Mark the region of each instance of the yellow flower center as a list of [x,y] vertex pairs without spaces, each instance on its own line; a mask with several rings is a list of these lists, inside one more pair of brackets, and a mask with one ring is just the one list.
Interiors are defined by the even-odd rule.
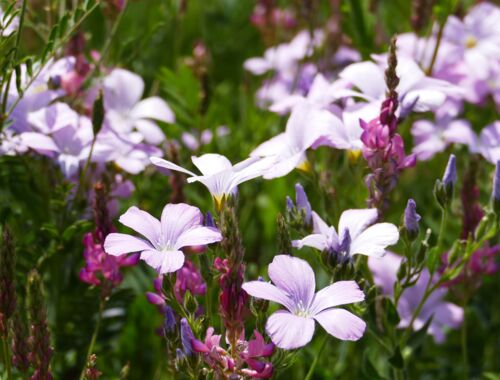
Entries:
[[470,49],[475,47],[477,45],[477,41],[475,37],[472,36],[468,36],[465,42],[466,48]]

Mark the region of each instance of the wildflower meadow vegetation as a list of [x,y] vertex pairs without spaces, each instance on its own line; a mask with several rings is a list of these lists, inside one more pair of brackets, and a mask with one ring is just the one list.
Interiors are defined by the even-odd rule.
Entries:
[[492,1],[468,0],[0,0],[0,380],[193,379],[364,379],[368,380],[459,379],[500,380],[500,6]]

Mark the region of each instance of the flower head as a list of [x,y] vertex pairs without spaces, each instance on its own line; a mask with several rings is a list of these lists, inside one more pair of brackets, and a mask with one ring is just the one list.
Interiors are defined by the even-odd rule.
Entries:
[[126,234],[118,233],[112,233],[108,235],[104,243],[105,251],[109,254],[116,256],[131,252],[141,252],[141,258],[161,274],[174,272],[180,269],[184,263],[184,254],[180,249],[189,246],[204,245],[220,241],[222,237],[217,229],[203,226],[203,216],[198,208],[182,203],[178,204],[168,204],[164,207],[161,217],[161,221],[155,218],[148,213],[132,206],[119,219],[121,223],[133,229],[143,235],[147,240]]
[[328,251],[338,255],[343,258],[349,258],[355,254],[362,254],[370,256],[380,257],[385,254],[385,248],[390,245],[395,244],[399,238],[399,232],[395,225],[388,223],[377,223],[371,226],[378,218],[378,213],[376,209],[354,209],[344,211],[339,219],[338,234],[333,226],[328,226],[316,212],[312,212],[313,226],[313,234],[309,235],[302,239],[293,241],[292,244],[299,249],[305,246],[313,247],[321,251]]
[[329,334],[342,340],[358,340],[363,334],[366,326],[364,321],[347,311],[336,307],[342,305],[363,301],[365,296],[354,281],[340,281],[332,284],[315,293],[316,286],[314,272],[307,262],[301,259],[285,255],[277,255],[273,260],[268,269],[269,276],[275,285],[261,281],[252,281],[243,284],[243,288],[246,292],[254,297],[269,300],[283,305],[285,309],[277,311],[268,318],[266,325],[266,330],[274,344],[283,349],[294,349],[304,346],[312,339],[315,328],[315,321],[321,324]]
[[214,199],[217,206],[220,206],[224,198],[234,194],[237,190],[237,186],[242,183],[261,176],[270,165],[273,160],[263,160],[256,157],[247,159],[233,166],[229,160],[224,156],[217,154],[205,154],[199,157],[193,156],[192,159],[193,163],[200,171],[203,175],[198,175],[171,162],[157,157],[151,157],[150,159],[153,164],[160,167],[181,172],[190,175],[187,182],[200,182],[208,188]]
[[204,295],[206,291],[206,284],[201,274],[192,261],[186,260],[183,266],[176,274],[176,279],[174,287],[174,292],[175,296],[179,302],[183,302],[182,301],[187,290],[193,295]]

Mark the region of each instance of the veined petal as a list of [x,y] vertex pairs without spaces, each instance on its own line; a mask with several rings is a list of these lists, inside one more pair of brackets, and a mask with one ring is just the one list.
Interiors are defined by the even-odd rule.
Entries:
[[339,239],[342,240],[342,236],[348,228],[351,239],[353,240],[364,230],[371,224],[375,222],[378,217],[378,213],[377,209],[373,208],[371,209],[352,209],[344,211],[340,216],[338,232],[340,234]]
[[232,169],[232,163],[224,156],[219,154],[210,153],[197,157],[195,156],[191,157],[193,163],[200,171],[204,176],[210,176],[228,169]]
[[324,329],[331,335],[339,339],[355,341],[359,339],[363,336],[366,327],[366,323],[358,317],[344,309],[328,309],[330,310],[325,310],[314,316],[314,319],[319,322]]
[[368,267],[372,273],[375,285],[381,287],[384,294],[389,295],[393,295],[394,284],[397,279],[397,273],[402,261],[402,257],[395,254],[391,252],[387,252],[383,258],[371,257],[368,258]]
[[141,119],[137,119],[134,124],[137,130],[144,136],[144,140],[148,143],[153,144],[159,144],[165,140],[165,135],[160,127],[151,120]]
[[315,275],[310,265],[305,260],[287,255],[276,255],[268,268],[269,276],[275,285],[286,293],[293,301],[297,305],[301,305],[303,309],[308,309],[313,299],[315,291]]
[[327,237],[322,234],[311,234],[299,240],[293,240],[292,242],[292,246],[296,248],[300,249],[304,246],[315,248],[321,251],[325,250],[328,246],[328,242]]
[[157,120],[162,121],[168,123],[173,123],[175,120],[175,116],[173,112],[168,105],[164,100],[158,97],[154,96],[154,97],[147,98],[140,101],[135,105],[131,111],[131,116],[135,119],[141,119],[145,118]]
[[316,293],[311,309],[312,313],[316,314],[326,309],[341,305],[364,301],[365,296],[364,294],[355,281],[338,281],[322,289]]
[[346,67],[339,75],[339,77],[348,81],[358,88],[365,94],[375,99],[382,98],[385,90],[385,83],[383,71],[379,66],[374,63],[369,61],[355,63]]
[[177,240],[175,247],[177,249],[188,246],[203,245],[221,241],[222,237],[221,233],[215,228],[201,226],[192,228],[182,233]]
[[133,206],[128,209],[124,214],[120,216],[119,221],[126,226],[138,232],[149,240],[153,246],[157,246],[160,236],[161,232],[161,228],[160,221],[152,216],[147,212]]
[[275,302],[286,307],[289,311],[293,311],[294,307],[293,301],[280,289],[274,285],[267,282],[261,281],[251,281],[243,284],[242,287],[247,293],[253,297],[263,299],[270,301]]
[[380,257],[384,255],[387,247],[396,243],[399,239],[399,233],[398,229],[395,225],[388,223],[378,223],[368,228],[353,240],[350,247],[350,255],[361,253],[370,256]]
[[272,341],[275,345],[283,349],[295,349],[304,346],[310,342],[314,334],[315,326],[314,319],[297,316],[283,310],[279,310],[272,314],[268,319],[266,325],[266,330]]
[[263,178],[267,179],[271,179],[281,177],[286,175],[291,172],[297,167],[301,164],[305,162],[307,158],[305,152],[300,152],[289,156],[279,156],[274,164],[263,174]]
[[161,225],[163,241],[162,243],[173,247],[177,245],[177,241],[183,233],[195,227],[201,226],[203,220],[203,216],[199,209],[184,203],[180,203],[178,204],[167,204],[162,211],[161,220]]
[[181,167],[169,161],[163,159],[159,157],[150,157],[150,161],[155,165],[161,167],[171,170],[177,171],[193,176],[198,176],[192,172]]
[[180,251],[173,250],[171,251],[166,251],[148,250],[141,253],[141,259],[145,261],[149,265],[155,269],[160,274],[172,273],[178,270],[183,266],[184,262],[184,254]]
[[118,256],[122,255],[126,253],[136,252],[140,252],[145,250],[149,250],[154,248],[151,244],[139,238],[130,235],[119,233],[110,233],[106,238],[104,244],[104,249],[107,253],[111,255]]

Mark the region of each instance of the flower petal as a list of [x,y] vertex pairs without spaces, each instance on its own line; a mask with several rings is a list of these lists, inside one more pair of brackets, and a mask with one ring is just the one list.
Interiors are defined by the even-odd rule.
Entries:
[[224,156],[219,154],[209,153],[198,157],[194,156],[191,159],[193,163],[200,171],[204,176],[210,176],[228,169],[232,168],[231,162]]
[[119,233],[110,233],[106,238],[104,244],[104,249],[109,255],[119,256],[126,253],[137,252],[153,249],[153,246],[147,242],[139,238],[130,235]]
[[198,227],[192,228],[182,233],[177,240],[175,247],[177,249],[188,246],[203,245],[221,241],[222,237],[221,233],[215,228],[200,226],[202,227]]
[[310,265],[305,260],[287,255],[276,255],[268,269],[269,276],[275,285],[286,293],[294,302],[297,306],[300,302],[303,308],[308,308],[314,298],[315,288],[315,275]]
[[326,309],[341,305],[364,301],[365,297],[364,294],[355,281],[338,281],[324,288],[316,293],[313,304],[310,311],[316,314]]
[[369,256],[381,257],[385,254],[387,246],[395,244],[399,239],[399,233],[398,229],[395,225],[388,223],[378,223],[368,228],[353,240],[350,247],[350,254],[363,254]]
[[144,119],[144,118],[157,120],[162,121],[167,123],[171,123],[175,122],[175,116],[173,112],[168,105],[164,100],[158,97],[149,97],[138,102],[133,108],[131,112],[131,116],[135,119]]
[[328,245],[327,237],[321,234],[311,234],[299,240],[293,240],[292,242],[292,246],[296,248],[300,249],[304,246],[315,248],[321,251],[325,250]]
[[193,176],[198,176],[192,172],[181,167],[169,161],[163,159],[159,157],[150,157],[150,161],[155,165],[161,167],[171,170],[177,171]]
[[160,221],[152,216],[148,212],[141,210],[134,206],[128,209],[124,214],[120,216],[119,221],[126,226],[138,232],[149,240],[154,247],[158,244],[161,232],[161,228]]
[[310,342],[314,334],[315,326],[314,319],[296,316],[284,310],[279,310],[272,314],[268,319],[266,325],[266,330],[272,341],[275,345],[283,349],[295,349],[304,346]]
[[319,322],[326,331],[331,335],[339,339],[355,341],[359,339],[363,336],[366,327],[366,323],[358,317],[344,309],[330,309],[321,312],[313,317],[314,319]]
[[149,265],[155,269],[160,274],[172,273],[178,270],[183,266],[184,262],[184,254],[180,251],[164,251],[150,250],[146,250],[141,253],[141,259],[145,261]]
[[293,311],[294,307],[293,301],[280,289],[274,285],[264,281],[251,281],[243,284],[242,287],[247,293],[253,297],[259,298],[278,303],[286,307],[289,311]]
[[364,230],[371,224],[375,222],[378,217],[378,213],[377,209],[373,208],[371,209],[352,209],[344,211],[340,216],[338,232],[340,236],[340,240],[342,240],[342,236],[348,228],[351,239],[353,240]]
[[167,204],[162,211],[161,220],[161,225],[164,243],[168,243],[174,246],[182,234],[192,228],[201,226],[203,220],[203,216],[199,209],[184,203],[180,203],[178,204]]

